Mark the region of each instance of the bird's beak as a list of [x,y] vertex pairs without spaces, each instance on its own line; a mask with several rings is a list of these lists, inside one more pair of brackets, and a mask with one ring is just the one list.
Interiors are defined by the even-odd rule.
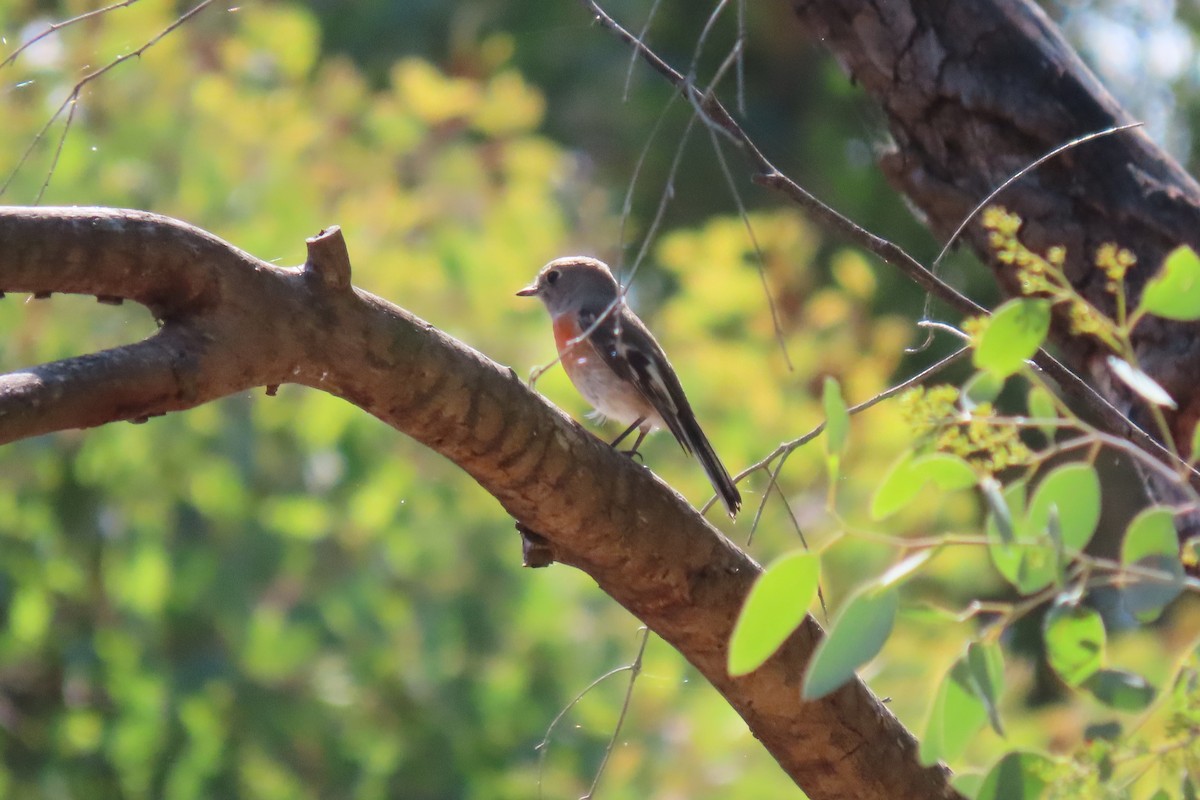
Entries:
[[535,296],[538,294],[538,290],[536,282],[516,292],[516,296],[524,297]]

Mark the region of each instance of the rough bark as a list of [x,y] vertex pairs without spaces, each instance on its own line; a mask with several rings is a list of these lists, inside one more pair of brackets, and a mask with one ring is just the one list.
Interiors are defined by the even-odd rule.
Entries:
[[[874,98],[885,113],[895,146],[881,159],[888,180],[911,200],[935,234],[946,239],[979,201],[1011,175],[1055,147],[1090,132],[1132,121],[1072,50],[1038,6],[1026,0],[792,0],[803,29],[829,48],[848,74]],[[996,201],[1023,217],[1022,241],[1038,251],[1057,244],[1068,247],[1067,276],[1085,297],[1102,309],[1112,310],[1111,297],[1103,291],[1104,275],[1092,265],[1098,246],[1111,241],[1135,252],[1139,263],[1127,276],[1126,292],[1134,301],[1169,251],[1183,242],[1200,248],[1200,185],[1138,129],[1084,144],[1046,163],[1005,190]],[[1148,318],[1134,332],[1139,364],[1175,398],[1181,409],[1169,419],[1175,441],[1188,442],[1200,408],[1194,377],[1200,368],[1200,327]],[[1111,377],[1103,359],[1108,353],[1089,337],[1071,336],[1066,324],[1059,324],[1052,335],[1066,362],[1139,423],[1148,423],[1145,407]],[[1011,294],[1016,291],[1013,269],[993,258],[978,220],[966,230],[966,241],[991,268],[999,285]]]
[[135,300],[147,306],[163,324],[158,334],[141,343],[0,376],[0,443],[56,430],[138,419],[192,407],[252,387],[295,382],[342,397],[449,458],[469,473],[519,521],[544,536],[556,560],[585,570],[609,594],[680,651],[722,693],[784,769],[813,798],[952,798],[945,768],[920,766],[914,739],[871,692],[858,680],[819,702],[801,702],[799,683],[821,631],[810,618],[760,670],[736,680],[726,674],[727,645],[737,613],[760,567],[650,472],[607,446],[528,389],[515,374],[410,314],[349,284],[349,260],[336,230],[310,240],[307,266],[281,269],[254,258],[189,225],[146,213],[100,209],[0,209],[0,292],[66,292]]

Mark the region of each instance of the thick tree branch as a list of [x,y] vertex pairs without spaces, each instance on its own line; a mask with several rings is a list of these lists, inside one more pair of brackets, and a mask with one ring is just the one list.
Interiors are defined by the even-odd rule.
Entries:
[[467,471],[517,519],[544,536],[556,560],[578,567],[694,664],[730,702],[780,764],[814,798],[956,798],[943,768],[919,765],[914,739],[867,688],[857,681],[821,701],[802,703],[798,686],[821,630],[810,618],[758,672],[734,680],[725,673],[727,643],[739,608],[760,567],[651,473],[604,444],[528,389],[514,373],[385,301],[349,286],[349,260],[336,229],[311,240],[308,266],[298,269],[276,268],[183,223],[147,214],[111,209],[0,209],[0,291],[77,292],[135,299],[151,307],[164,328],[145,342],[0,377],[0,441],[182,409],[247,388],[293,381],[343,397],[454,461]]

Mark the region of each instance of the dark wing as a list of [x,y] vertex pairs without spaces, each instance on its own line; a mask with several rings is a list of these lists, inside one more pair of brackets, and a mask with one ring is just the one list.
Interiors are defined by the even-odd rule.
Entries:
[[734,482],[698,423],[676,375],[669,365],[664,351],[641,321],[625,308],[612,311],[596,325],[606,309],[581,310],[580,323],[585,331],[595,328],[589,335],[590,340],[605,362],[617,375],[631,382],[658,413],[674,436],[687,453],[696,455],[731,518],[735,516],[741,505],[741,497]]
[[658,413],[674,436],[686,452],[693,453],[693,442],[681,420],[695,418],[678,379],[671,369],[658,369],[657,364],[668,364],[664,351],[643,323],[625,308],[614,309],[599,324],[595,324],[606,309],[592,310],[585,309],[580,312],[580,324],[585,331],[595,326],[589,338],[608,366],[619,376],[629,381]]

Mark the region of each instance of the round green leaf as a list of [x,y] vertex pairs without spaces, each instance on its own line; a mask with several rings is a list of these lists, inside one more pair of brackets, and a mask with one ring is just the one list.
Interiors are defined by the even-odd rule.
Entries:
[[1142,622],[1150,622],[1158,617],[1162,609],[1182,592],[1184,573],[1179,554],[1179,544],[1172,510],[1161,507],[1151,507],[1138,514],[1130,524],[1123,539],[1121,555],[1122,564],[1156,571],[1165,574],[1163,579],[1133,576],[1121,593],[1126,608]]
[[1097,527],[1100,516],[1100,483],[1095,469],[1087,463],[1073,463],[1056,468],[1039,483],[1029,507],[1027,521],[1029,529],[1039,534],[1046,531],[1050,522],[1052,508],[1056,511],[1063,546],[1080,552],[1091,539]]
[[879,652],[892,630],[898,606],[898,595],[895,589],[870,586],[856,594],[850,599],[813,655],[803,685],[802,696],[809,700],[820,698],[839,688],[853,677],[856,669],[870,660]]
[[915,458],[907,452],[895,463],[878,488],[872,501],[871,512],[874,519],[882,519],[900,510],[914,499],[927,482],[944,491],[954,491],[974,486],[978,479],[975,472],[966,461],[959,457],[948,453],[936,453]]
[[1000,306],[989,319],[980,337],[973,356],[973,362],[977,368],[986,370],[1000,377],[1006,377],[1020,370],[1026,361],[1034,355],[1043,343],[1049,330],[1051,303],[1044,299],[1013,299]]
[[994,402],[1003,390],[1006,380],[1004,376],[998,376],[994,373],[986,371],[981,371],[974,374],[963,386],[960,396],[960,401],[965,410],[969,411],[981,404]]
[[728,658],[728,671],[731,676],[744,675],[756,669],[770,657],[802,622],[817,592],[819,577],[819,557],[813,553],[797,552],[785,556],[771,564],[756,580],[747,597],[732,634]]
[[1167,256],[1160,271],[1145,286],[1138,311],[1173,320],[1186,321],[1200,319],[1200,257],[1189,247],[1185,245],[1175,249]]
[[[1053,395],[1041,385],[1033,384],[1028,394],[1026,404],[1029,416],[1037,420],[1054,420],[1059,418],[1058,410]],[[1052,441],[1055,437],[1057,430],[1054,425],[1042,424],[1039,429],[1046,438]]]
[[1088,607],[1063,604],[1057,604],[1047,613],[1043,625],[1043,636],[1050,665],[1064,682],[1071,686],[1079,686],[1099,670],[1102,665],[1105,651],[1106,635],[1102,619],[1098,612]]

